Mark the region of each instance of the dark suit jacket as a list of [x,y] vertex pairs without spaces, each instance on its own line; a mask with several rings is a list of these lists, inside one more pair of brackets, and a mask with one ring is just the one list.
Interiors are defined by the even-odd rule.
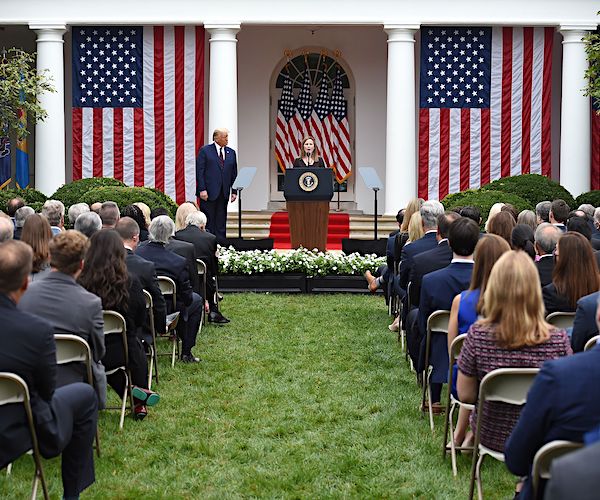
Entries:
[[[469,287],[474,264],[470,262],[455,262],[444,268],[425,275],[422,282],[418,320],[419,333],[425,342],[427,331],[427,321],[432,312],[439,310],[450,310],[455,296]],[[442,383],[447,381],[448,368],[448,360],[447,339],[446,335],[432,335],[431,341],[430,360],[433,369],[431,381],[435,383]],[[424,349],[421,361],[424,362]]]
[[583,351],[586,342],[591,338],[599,333],[598,327],[596,320],[597,303],[600,292],[596,292],[581,298],[577,303],[576,313],[573,325],[571,340],[571,344],[574,352]]
[[[52,325],[37,316],[18,310],[14,302],[5,295],[0,293],[0,370],[14,373],[22,377],[28,385],[36,426],[51,421],[54,417],[51,410],[50,403],[56,384],[56,351]],[[0,469],[32,447],[23,405],[0,405]]]
[[401,262],[399,270],[399,284],[402,289],[406,289],[408,284],[410,271],[413,265],[414,257],[419,254],[432,249],[437,246],[436,232],[431,232],[426,234],[421,238],[404,246],[401,255]]
[[580,500],[596,500],[598,496],[598,464],[600,460],[600,442],[590,446],[554,460],[551,467],[551,477],[546,486],[544,500],[562,500],[568,498]]
[[447,267],[451,262],[453,254],[450,248],[447,240],[443,240],[434,248],[415,256],[413,260],[413,266],[409,273],[410,291],[410,302],[412,306],[419,307],[421,284],[424,276],[429,273]]
[[188,274],[190,278],[190,284],[192,285],[193,291],[201,295],[202,293],[199,278],[197,272],[197,266],[196,262],[195,249],[193,245],[185,241],[182,241],[171,238],[169,242],[165,247],[168,250],[185,258]]
[[[307,166],[304,162],[304,160],[300,157],[299,157],[294,160],[293,164],[293,168],[307,168]],[[326,166],[324,162],[322,157],[320,157],[313,163],[315,164],[309,166],[312,168],[325,168]]]
[[200,150],[196,160],[196,168],[197,196],[202,191],[207,190],[209,202],[216,200],[221,191],[226,200],[229,198],[229,193],[237,176],[237,163],[236,154],[234,150],[226,146],[224,149],[224,165],[221,167],[216,144],[212,143],[202,147]]
[[[583,434],[599,424],[600,407],[600,345],[587,352],[561,358],[544,363],[527,396],[527,402],[514,429],[505,446],[506,465],[513,474],[524,477],[529,474],[535,453],[546,443],[555,440],[566,440],[582,442]],[[531,498],[530,482],[526,480],[521,498]]]
[[539,274],[541,285],[543,287],[551,283],[552,281],[552,274],[554,267],[554,257],[551,255],[547,255],[540,258],[540,260],[535,263]]
[[212,276],[216,276],[218,272],[218,266],[216,254],[217,248],[217,241],[216,236],[193,225],[190,225],[185,228],[176,232],[174,237],[175,239],[193,244],[195,251],[195,257],[202,260],[207,266],[208,273]]
[[399,263],[401,259],[402,255],[402,250],[408,239],[408,232],[400,232],[395,236],[394,247],[394,260]]
[[570,305],[565,296],[559,295],[554,284],[550,283],[542,288],[542,293],[546,314],[547,315],[556,312],[574,312],[575,308]]
[[[128,271],[139,279],[143,288],[149,292],[153,301],[154,323],[157,333],[164,333],[164,326],[166,323],[166,304],[163,296],[158,284],[156,269],[153,263],[135,254],[131,250],[127,249],[126,260],[126,264]],[[149,332],[149,323],[145,327]]]

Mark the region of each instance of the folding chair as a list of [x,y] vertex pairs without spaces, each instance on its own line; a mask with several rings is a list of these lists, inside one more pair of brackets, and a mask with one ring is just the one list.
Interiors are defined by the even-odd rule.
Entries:
[[584,348],[584,352],[589,350],[595,347],[598,342],[599,340],[600,342],[600,335],[596,335],[588,340],[585,345]]
[[444,334],[448,334],[448,326],[450,315],[450,311],[446,310],[436,310],[429,317],[427,323],[426,349],[425,354],[425,362],[422,377],[423,381],[422,408],[427,400],[430,425],[431,430],[433,433],[434,425],[431,397],[430,378],[432,368],[429,364],[431,338],[432,332]]
[[[450,450],[452,465],[453,476],[457,476],[456,453],[457,449],[461,451],[472,450],[472,447],[456,447],[454,441],[454,412],[457,407],[462,407],[470,411],[474,410],[474,405],[462,402],[453,396],[451,389],[453,385],[454,377],[454,372],[453,368],[466,338],[467,334],[463,334],[456,337],[451,344],[449,355],[449,370],[448,383],[447,412],[443,442],[443,459]],[[450,434],[450,447],[447,446],[448,438]]]
[[[402,307],[400,307],[401,320],[399,326],[398,336],[398,340],[401,344],[401,348],[405,355],[405,359],[409,364],[411,371],[413,370],[412,360],[409,355],[406,340],[407,342],[407,334],[405,321],[402,321],[403,313]],[[407,297],[407,309],[406,313],[410,312],[411,308],[410,295],[411,283],[409,282],[406,289]]]
[[155,378],[157,385],[159,381],[158,376],[158,364],[156,348],[156,335],[154,321],[153,300],[151,294],[145,288],[143,291],[144,294],[146,310],[149,320],[150,331],[152,336],[152,344],[145,343],[143,344],[148,345],[150,353],[146,355],[149,359],[148,376],[148,389],[151,389],[152,379]]
[[[70,334],[55,334],[54,336],[56,347],[56,359],[57,365],[61,365],[76,362],[83,363],[86,368],[87,383],[94,387],[94,382],[91,363],[92,359],[91,350],[86,340],[76,335]],[[99,430],[97,426],[95,438],[97,455],[100,458],[100,447]]]
[[30,401],[30,396],[26,382],[19,376],[15,374],[7,372],[0,372],[0,406],[7,404],[23,404],[27,417],[27,421],[32,443],[32,453],[35,465],[34,477],[32,487],[32,493],[31,498],[35,499],[37,495],[38,483],[41,482],[44,499],[48,500],[49,498],[47,487],[43,471],[37,436],[34,424]]
[[555,440],[544,445],[538,450],[534,457],[531,478],[532,482],[533,498],[538,498],[538,494],[540,487],[540,483],[541,479],[547,480],[551,478],[550,469],[553,460],[583,447],[582,443],[560,440]]
[[158,337],[168,337],[171,342],[173,343],[171,357],[172,359],[171,364],[174,368],[176,358],[179,354],[179,338],[175,330],[178,324],[179,312],[176,311],[176,304],[177,288],[174,280],[166,276],[158,276],[158,281],[160,289],[166,300],[170,295],[172,302],[172,308],[173,312],[167,316],[166,335],[158,335]]
[[474,442],[474,448],[470,483],[469,500],[473,498],[475,482],[477,483],[478,499],[482,500],[483,494],[480,469],[484,459],[488,455],[497,460],[505,462],[504,454],[486,447],[480,443],[480,435],[484,403],[492,401],[521,406],[526,403],[527,394],[539,369],[535,368],[500,368],[490,372],[482,379],[479,389],[477,412],[477,421]]
[[550,314],[546,317],[546,321],[550,324],[558,328],[567,330],[572,331],[575,314],[574,312],[555,312]]
[[[197,272],[201,280],[202,284],[202,295],[203,301],[207,301],[207,267],[205,262],[200,259],[196,259],[197,267]],[[200,333],[206,316],[205,311],[204,305],[203,303],[201,319],[198,333]]]
[[103,310],[104,324],[104,333],[105,337],[109,335],[120,335],[124,356],[124,364],[113,369],[105,371],[107,376],[111,375],[119,371],[123,372],[126,380],[125,382],[124,393],[122,398],[120,407],[108,407],[105,409],[120,409],[120,414],[119,429],[123,428],[125,413],[127,406],[127,399],[130,398],[130,409],[133,410],[134,405],[133,400],[131,379],[131,375],[129,367],[128,350],[126,332],[126,322],[123,316],[115,311]]

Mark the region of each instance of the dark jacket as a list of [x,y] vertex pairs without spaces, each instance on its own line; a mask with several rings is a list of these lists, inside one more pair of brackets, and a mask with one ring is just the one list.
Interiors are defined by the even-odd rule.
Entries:
[[571,339],[571,344],[574,352],[584,351],[583,350],[587,341],[599,333],[598,326],[596,321],[597,303],[600,292],[595,292],[580,299],[577,303],[576,316],[575,314]]
[[[215,143],[211,143],[202,147],[200,150],[196,160],[196,168],[197,196],[202,191],[207,191],[209,201],[215,201],[221,191],[225,199],[229,198],[229,194],[237,175],[237,163],[236,154],[234,150],[228,147],[224,147],[224,163],[222,167],[220,161]],[[234,189],[233,193],[238,193]]]
[[178,240],[171,238],[169,242],[165,247],[168,250],[185,258],[188,273],[193,291],[201,295],[202,292],[197,271],[197,267],[194,246],[187,242]]
[[453,253],[450,248],[447,240],[443,240],[434,248],[415,256],[413,260],[413,265],[409,273],[410,291],[410,304],[415,307],[419,307],[421,285],[423,277],[429,273],[447,267],[451,262]]
[[553,255],[547,255],[540,258],[540,260],[535,263],[539,274],[541,285],[543,287],[551,283],[552,281],[552,275],[555,263]]

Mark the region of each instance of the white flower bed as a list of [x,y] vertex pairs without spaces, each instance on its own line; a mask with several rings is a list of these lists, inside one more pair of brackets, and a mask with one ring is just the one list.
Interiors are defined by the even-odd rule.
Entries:
[[225,248],[219,247],[219,265],[221,274],[245,274],[249,275],[263,273],[302,273],[309,277],[329,275],[361,275],[367,270],[373,271],[386,262],[385,257],[379,257],[374,254],[368,255],[362,255],[355,253],[348,255],[341,253],[326,253],[308,250],[303,248],[280,253],[273,250],[267,251],[256,250],[252,251],[237,251],[233,247]]

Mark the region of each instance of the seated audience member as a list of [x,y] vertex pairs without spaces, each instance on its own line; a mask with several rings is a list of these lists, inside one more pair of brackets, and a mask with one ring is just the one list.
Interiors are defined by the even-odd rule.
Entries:
[[569,207],[563,199],[557,199],[552,202],[549,214],[549,222],[560,229],[562,232],[566,232],[565,224],[568,217],[570,211]]
[[600,239],[600,207],[597,207],[594,212],[593,219],[593,223],[595,230],[594,234],[592,235],[593,239]]
[[151,211],[148,205],[142,202],[137,202],[133,204],[141,209],[144,216],[146,229],[150,224],[151,222]]
[[532,231],[535,231],[538,225],[537,218],[535,212],[528,210],[524,210],[519,213],[517,220],[517,224],[525,224],[531,227]]
[[[506,443],[505,453],[506,465],[511,472],[519,476],[529,476],[535,454],[544,444],[556,440],[564,440],[582,442],[585,433],[597,427],[600,413],[600,345],[589,351],[572,356],[544,363],[528,393],[527,402],[513,431]],[[533,498],[529,480],[526,480],[522,491],[518,498],[523,499]],[[600,308],[595,316],[600,322]],[[574,492],[573,498],[579,498]]]
[[411,218],[414,213],[419,211],[424,201],[422,198],[415,198],[410,200],[405,209],[402,223],[399,232],[396,236],[394,244],[394,260],[396,264],[399,264],[401,257],[401,253],[404,246],[408,240],[408,226]]
[[32,248],[33,252],[33,262],[31,275],[30,277],[31,281],[36,281],[45,277],[50,271],[50,263],[49,244],[53,237],[51,228],[49,223],[43,215],[37,214],[32,214],[25,222],[21,236],[21,240]]
[[206,231],[206,224],[207,220],[205,214],[196,209],[188,214],[185,220],[185,228],[175,232],[175,239],[188,242],[194,245],[195,253],[195,257],[202,260],[207,265],[207,278],[206,282],[207,290],[207,295],[206,299],[209,304],[209,310],[208,321],[219,324],[229,323],[229,320],[219,312],[217,303],[215,299],[216,289],[216,278],[218,274],[217,247],[217,243],[216,236]]
[[551,207],[551,201],[542,201],[537,203],[535,211],[538,225],[544,223],[549,223],[549,214]]
[[79,216],[84,213],[90,212],[90,209],[87,203],[77,203],[70,206],[68,210],[68,216],[70,227],[73,228],[76,221]]
[[485,232],[489,232],[488,228],[491,221],[497,214],[501,212],[501,210],[504,205],[504,203],[500,202],[493,204],[488,214],[488,217],[485,224]]
[[100,202],[94,202],[90,207],[90,211],[91,211],[98,214],[102,206],[102,203]]
[[554,260],[554,253],[558,240],[563,233],[550,223],[540,223],[536,229],[534,237],[534,245],[538,257],[536,264],[542,288],[552,282],[552,275],[555,263]]
[[168,216],[162,215],[153,219],[149,227],[149,239],[148,243],[137,248],[136,254],[155,264],[157,274],[167,276],[173,279],[177,286],[177,307],[181,314],[178,326],[178,332],[182,340],[182,351],[181,360],[186,363],[195,363],[201,361],[190,352],[195,344],[201,318],[203,303],[203,298],[193,292],[187,266],[186,259],[165,248],[174,232],[174,223]]
[[512,216],[515,223],[516,225],[518,217],[518,212],[515,206],[506,202],[501,208],[501,212],[507,212]]
[[[85,263],[78,280],[81,285],[90,292],[100,297],[103,309],[119,312],[125,319],[128,359],[133,388],[132,394],[134,399],[134,416],[136,420],[143,420],[147,414],[147,407],[156,404],[159,399],[158,394],[148,390],[148,368],[145,351],[137,334],[138,330],[144,326],[146,311],[142,286],[138,278],[128,273],[125,261],[126,252],[121,239],[115,230],[104,230],[96,233],[89,240],[89,247],[85,255]],[[117,335],[105,336],[106,352],[102,360],[106,370],[108,371],[124,364],[125,358],[121,336]],[[108,382],[121,399],[127,388],[124,373],[119,371],[107,377]]]
[[[134,253],[139,243],[139,227],[136,221],[129,217],[121,217],[115,228],[123,241],[126,252],[125,262],[129,273],[138,277],[144,289],[148,291],[152,297],[153,303],[153,313],[155,330],[157,334],[164,334],[166,329],[166,303],[159,286],[155,267],[153,263],[139,256]],[[150,344],[152,341],[148,323],[143,332],[143,339]]]
[[64,230],[64,221],[65,209],[64,205],[61,201],[57,200],[47,200],[44,204],[42,208],[41,214],[45,216],[50,224],[53,235],[57,235]]
[[575,312],[578,299],[597,291],[600,287],[600,280],[598,267],[589,243],[581,234],[573,232],[566,232],[558,241],[555,251],[556,260],[551,283],[543,287],[542,291],[546,314],[559,311],[566,312]]
[[186,226],[185,221],[188,215],[191,213],[198,211],[198,209],[193,203],[189,202],[185,202],[179,206],[176,212],[175,221],[175,230],[176,232],[185,228]]
[[162,207],[158,207],[151,210],[151,215],[150,213],[151,220],[159,216],[166,216],[170,217],[169,211],[166,208]]
[[[489,276],[494,265],[502,255],[510,250],[508,243],[501,237],[491,234],[481,236],[474,250],[474,266],[470,284],[468,289],[455,296],[450,311],[450,317],[448,327],[448,351],[456,336],[467,333],[472,324],[479,318],[483,310],[483,299]],[[467,435],[468,421],[470,414],[464,407],[460,407],[457,423],[454,434],[454,441],[456,446],[471,446],[472,434]],[[453,387],[449,388],[457,398],[458,396],[456,389],[457,369],[454,365]]]
[[148,240],[148,233],[146,221],[142,210],[138,205],[132,204],[124,207],[121,211],[121,218],[125,217],[129,217],[134,220],[137,224],[139,228],[139,241],[142,242]]
[[487,233],[491,234],[495,234],[505,239],[509,245],[511,245],[512,231],[516,225],[516,222],[510,212],[505,211],[501,211],[490,220],[488,220],[487,229]]
[[35,213],[34,209],[28,206],[23,206],[16,211],[14,219],[14,223],[15,229],[13,237],[16,240],[20,240],[23,227],[26,219],[31,215]]
[[481,212],[478,207],[469,205],[470,206],[465,206],[461,208],[458,212],[462,217],[468,218],[474,221],[478,226],[482,223]]
[[566,498],[575,498],[579,500],[596,500],[598,496],[598,463],[600,459],[600,443],[596,443],[553,460],[550,470],[550,478],[546,484],[544,496],[544,500],[562,500]]
[[600,247],[600,240],[596,239],[592,239],[592,229],[587,222],[586,216],[580,216],[574,215],[567,220],[566,226],[568,231],[576,232],[584,236],[590,243],[594,251],[594,255],[597,263],[600,268],[600,253],[598,250]]
[[118,221],[120,217],[120,213],[118,205],[112,201],[107,201],[102,203],[101,207],[98,213],[102,222],[102,229],[113,229]]
[[[502,255],[492,269],[483,298],[483,318],[472,324],[457,362],[459,370],[457,383],[458,395],[461,401],[476,404],[479,384],[485,375],[498,368],[539,367],[544,361],[571,354],[571,348],[565,331],[554,328],[545,321],[543,305],[535,267],[530,258],[522,252],[510,251]],[[521,407],[498,402],[488,402],[484,407],[484,425],[480,430],[481,444],[496,451],[503,452],[505,443],[518,418]],[[475,433],[476,409],[471,417],[471,427]]]
[[91,211],[86,213],[81,214],[77,219],[74,225],[74,229],[84,234],[89,238],[96,232],[102,230],[102,221],[99,215],[95,211]]
[[[407,336],[407,346],[419,373],[425,370],[425,352],[428,318],[435,310],[450,310],[454,297],[469,287],[471,280],[473,268],[473,253],[479,239],[479,227],[472,219],[460,218],[450,225],[448,237],[450,247],[453,252],[453,258],[450,264],[446,267],[423,276],[418,313],[417,328],[413,330],[413,339]],[[435,410],[441,411],[440,398],[443,383],[447,382],[448,366],[447,336],[432,335],[430,345],[430,356],[429,363],[433,368],[430,381],[431,391],[431,403]]]
[[[93,450],[92,446],[96,430],[98,407],[93,388],[87,383],[76,383],[57,388],[56,383],[57,370],[53,327],[49,323],[34,315],[17,309],[17,305],[28,286],[28,276],[31,270],[32,251],[26,244],[18,241],[10,241],[0,245],[0,371],[15,373],[24,379],[28,386],[39,448],[44,458],[51,458],[62,454],[61,466],[62,470],[63,498],[68,499],[79,498],[79,494],[95,481]],[[20,405],[9,404],[0,406],[0,468],[4,467],[32,447],[25,413]]]
[[24,200],[20,197],[16,197],[9,200],[6,205],[6,212],[10,219],[13,220],[18,209],[26,205]]
[[600,292],[596,292],[578,299],[571,338],[571,344],[574,352],[579,352],[583,350],[588,340],[599,334],[598,325],[596,321],[596,310],[598,302],[600,299]]
[[[49,245],[51,271],[45,278],[32,283],[19,304],[19,309],[36,315],[49,322],[53,327],[53,333],[80,335],[89,344],[92,355],[92,370],[100,408],[105,407],[106,393],[106,375],[101,360],[105,353],[102,310],[102,305],[99,298],[82,287],[76,281],[81,272],[84,256],[88,246],[87,237],[76,231],[70,229],[51,239]],[[85,369],[79,364],[59,366],[59,385],[84,379]]]
[[591,230],[594,236],[598,232],[594,224],[594,219],[595,209],[593,205],[589,204],[581,204],[577,210],[583,212],[585,215],[586,220],[590,226]]
[[6,217],[0,217],[0,243],[6,241],[13,239],[15,226],[13,222],[10,218]]
[[511,242],[513,250],[521,250],[530,256],[532,260],[535,260],[536,253],[534,244],[535,242],[533,229],[528,224],[517,224],[513,229],[511,235]]

